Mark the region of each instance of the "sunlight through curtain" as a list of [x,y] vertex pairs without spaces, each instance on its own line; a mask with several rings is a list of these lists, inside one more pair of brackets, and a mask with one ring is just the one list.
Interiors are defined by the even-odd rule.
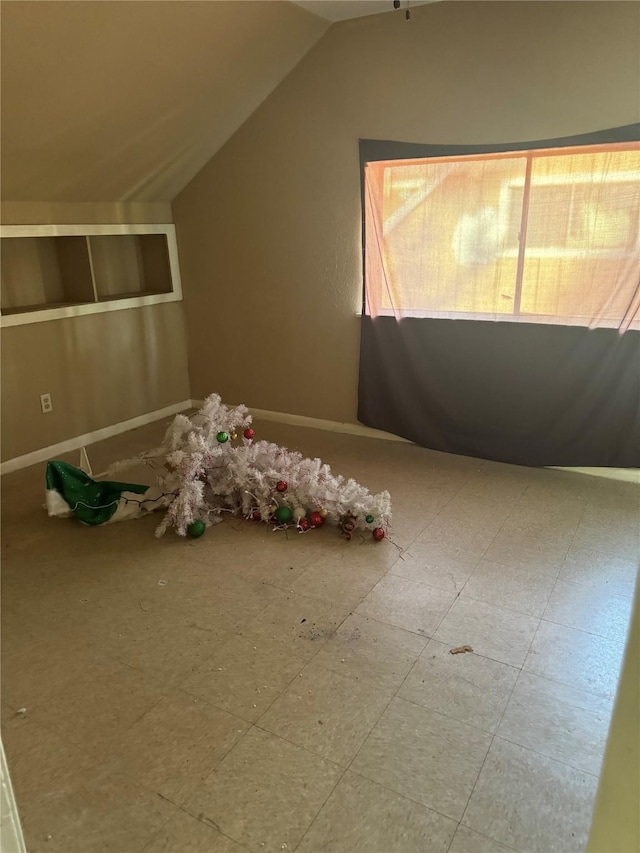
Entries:
[[371,316],[420,317],[521,322],[597,328],[640,329],[640,143],[623,143],[367,162],[364,169],[366,313]]

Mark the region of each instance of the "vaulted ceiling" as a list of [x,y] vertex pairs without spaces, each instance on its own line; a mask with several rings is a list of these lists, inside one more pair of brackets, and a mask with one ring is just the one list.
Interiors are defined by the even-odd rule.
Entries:
[[[296,65],[333,22],[383,12],[394,13],[392,0],[133,0],[4,0],[0,4],[1,30],[1,130],[2,199],[14,202],[96,202],[171,201]],[[435,0],[401,0],[401,7],[418,5]]]
[[284,0],[233,0],[229,2],[166,0],[81,0],[4,0],[1,5],[2,43],[2,198],[13,201],[93,202],[146,200],[169,201],[178,193],[270,93],[328,28],[330,22]]
[[[394,10],[393,0],[292,0],[290,1],[329,21],[334,22],[388,12]],[[439,0],[399,0],[400,8],[404,11],[418,5],[424,5]]]

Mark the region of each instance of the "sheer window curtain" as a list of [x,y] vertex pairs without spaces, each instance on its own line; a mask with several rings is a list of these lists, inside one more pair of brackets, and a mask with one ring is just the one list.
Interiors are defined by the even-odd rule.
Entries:
[[422,159],[370,162],[365,165],[365,251],[366,311],[370,316],[431,317],[605,327],[623,331],[640,328],[640,143],[627,143]]
[[481,146],[426,145],[379,140],[360,140],[362,189],[364,276],[357,417],[363,424],[400,435],[430,449],[524,465],[640,467],[640,238],[640,124],[568,138]]

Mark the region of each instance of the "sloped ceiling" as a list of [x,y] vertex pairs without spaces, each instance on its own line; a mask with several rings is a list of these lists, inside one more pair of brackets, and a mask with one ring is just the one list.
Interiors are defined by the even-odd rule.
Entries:
[[13,201],[87,202],[171,201],[288,73],[325,31],[330,23],[285,0],[251,0],[223,2],[180,0],[127,0],[123,3],[98,0],[4,0],[1,5],[2,43],[2,198]]
[[[394,11],[393,0],[292,0],[290,1],[329,21],[334,22]],[[437,0],[401,0],[401,9],[403,13],[407,10],[416,6],[439,1]]]

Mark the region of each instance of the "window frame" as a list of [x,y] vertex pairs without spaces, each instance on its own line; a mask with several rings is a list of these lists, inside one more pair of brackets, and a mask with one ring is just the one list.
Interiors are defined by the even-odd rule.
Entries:
[[[514,318],[522,317],[521,323],[586,326],[586,317],[563,317],[556,315],[520,313],[525,253],[530,257],[545,257],[526,250],[526,228],[533,157],[557,156],[569,149],[600,145],[607,148],[619,144],[640,142],[640,122],[616,128],[568,137],[526,142],[485,145],[436,145],[365,139],[359,140],[361,177],[362,245],[362,270],[363,280],[361,313],[370,316],[367,304],[367,201],[366,168],[368,164],[383,161],[405,161],[407,165],[428,159],[457,162],[467,156],[475,158],[526,157],[526,173],[522,181],[525,198],[522,210],[520,244],[516,249],[508,250],[504,256],[517,258],[516,287],[512,311],[501,316],[495,312],[429,311],[402,309],[402,316],[429,319],[458,319],[501,322],[514,322]],[[614,257],[623,250],[603,249],[597,257]],[[617,328],[621,323],[616,320],[598,322],[598,327]],[[395,316],[394,310],[378,308],[375,313],[384,316]],[[640,223],[636,231],[634,249],[640,251]],[[575,257],[576,253],[569,249],[570,256]]]

